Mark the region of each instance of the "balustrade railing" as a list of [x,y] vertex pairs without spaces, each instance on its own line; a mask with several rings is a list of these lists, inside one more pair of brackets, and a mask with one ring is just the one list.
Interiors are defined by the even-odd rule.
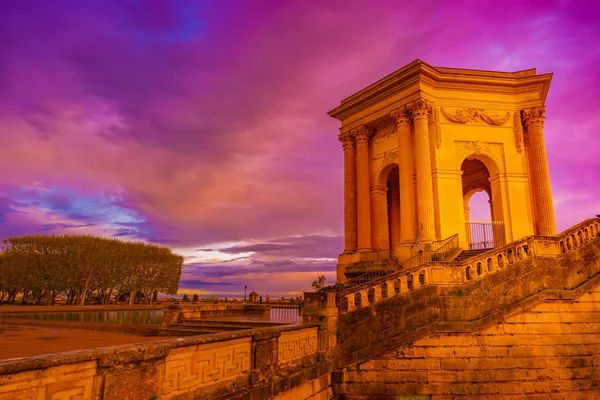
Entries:
[[369,306],[390,297],[403,294],[430,285],[459,285],[491,275],[511,266],[525,261],[535,256],[550,257],[559,257],[593,240],[600,234],[600,219],[594,218],[585,221],[555,236],[550,237],[542,236],[530,236],[514,242],[484,252],[461,263],[445,262],[440,262],[432,257],[436,254],[448,254],[458,244],[458,238],[453,237],[449,238],[435,251],[428,255],[427,250],[422,253],[403,262],[401,270],[337,292],[338,307],[341,313],[352,311],[358,308]]

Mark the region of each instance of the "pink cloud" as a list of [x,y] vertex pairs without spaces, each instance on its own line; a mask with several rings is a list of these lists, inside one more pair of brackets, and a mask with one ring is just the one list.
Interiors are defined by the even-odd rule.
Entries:
[[[324,114],[344,98],[417,58],[434,65],[510,71],[537,67],[539,72],[555,72],[547,104],[546,138],[559,230],[597,212],[599,164],[595,134],[600,126],[598,97],[600,53],[596,51],[598,7],[595,2],[499,2],[485,1],[437,2],[310,2],[228,1],[198,6],[193,2],[155,1],[143,5],[82,2],[63,7],[43,2],[5,6],[0,21],[0,122],[2,128],[0,154],[1,183],[10,190],[37,183],[49,188],[73,188],[73,201],[102,194],[119,199],[120,212],[132,212],[141,222],[134,226],[141,237],[189,247],[229,241],[261,241],[300,235],[342,235],[342,150],[337,140],[338,124]],[[0,228],[3,236],[34,230],[47,223],[13,214],[10,227]],[[72,218],[59,209],[46,211],[58,218]],[[98,232],[105,232],[110,222],[97,222]]]

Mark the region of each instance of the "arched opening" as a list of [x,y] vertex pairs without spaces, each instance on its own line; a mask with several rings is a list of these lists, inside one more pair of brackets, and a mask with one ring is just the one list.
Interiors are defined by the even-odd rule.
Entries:
[[399,225],[400,221],[399,199],[399,172],[397,164],[388,164],[378,172],[375,184],[371,189],[371,222],[372,244],[373,248],[379,252],[379,256],[386,256],[386,251],[389,257],[396,257],[392,250],[398,247],[400,243],[400,229]]
[[[464,203],[465,233],[470,249],[485,249],[497,247],[505,244],[505,234],[502,214],[499,200],[496,208],[493,200],[499,196],[499,185],[493,185],[490,171],[484,162],[478,158],[468,157],[461,163],[463,201]],[[492,160],[487,160],[489,165]]]

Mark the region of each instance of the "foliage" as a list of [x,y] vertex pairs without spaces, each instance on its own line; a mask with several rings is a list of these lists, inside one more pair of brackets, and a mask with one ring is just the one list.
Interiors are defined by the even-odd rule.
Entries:
[[2,241],[3,247],[0,253],[0,301],[14,303],[18,293],[25,302],[30,296],[37,305],[44,301],[48,304],[54,304],[56,297],[61,294],[65,295],[69,304],[86,304],[95,298],[99,304],[108,304],[112,298],[128,299],[131,305],[137,296],[146,304],[156,300],[156,293],[176,294],[179,285],[183,257],[172,253],[169,248],[138,242],[124,242],[114,239],[109,239],[90,236],[24,236],[8,238]]
[[344,284],[334,284],[336,285],[324,286],[317,291],[321,292],[332,292],[336,293],[348,287],[348,285]]
[[186,294],[184,294],[182,301],[185,302],[190,302],[189,296]]
[[324,275],[320,275],[316,280],[312,282],[312,286],[315,291],[321,291],[322,288],[326,286],[325,285],[326,278]]
[[198,295],[196,294],[194,294],[192,299],[192,303],[193,301],[194,303],[198,302]]

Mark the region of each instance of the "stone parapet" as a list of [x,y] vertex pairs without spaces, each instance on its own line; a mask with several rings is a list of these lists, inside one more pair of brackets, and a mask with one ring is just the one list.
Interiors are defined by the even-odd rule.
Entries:
[[[19,398],[65,398],[106,399],[144,398],[169,399],[197,398],[206,399],[231,395],[237,399],[271,398],[301,386],[331,372],[324,361],[326,357],[319,348],[318,341],[320,326],[316,324],[306,324],[298,326],[278,327],[159,341],[11,360],[0,361],[0,399]],[[268,393],[268,397],[260,397],[263,393]]]

